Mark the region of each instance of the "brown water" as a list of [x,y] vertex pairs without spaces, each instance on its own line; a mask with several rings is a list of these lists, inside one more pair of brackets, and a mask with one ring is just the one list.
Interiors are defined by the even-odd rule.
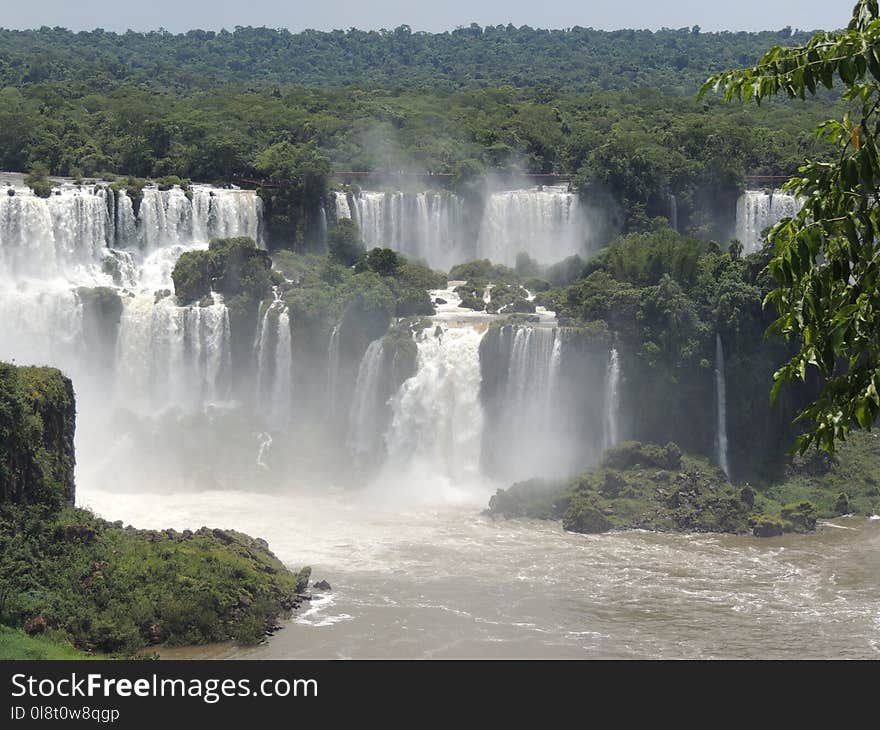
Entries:
[[816,535],[761,539],[735,536],[669,535],[638,531],[592,536],[565,533],[557,523],[494,520],[481,515],[482,495],[475,502],[446,505],[383,505],[376,495],[277,496],[222,492],[169,495],[116,495],[86,491],[82,501],[100,513],[143,527],[197,528],[203,524],[236,528],[267,539],[275,553],[293,566],[312,564],[314,580],[328,579],[334,590],[319,594],[273,637],[257,648],[222,645],[169,652],[173,656],[221,658],[518,658],[877,658],[880,654],[880,521],[853,516],[821,528]]

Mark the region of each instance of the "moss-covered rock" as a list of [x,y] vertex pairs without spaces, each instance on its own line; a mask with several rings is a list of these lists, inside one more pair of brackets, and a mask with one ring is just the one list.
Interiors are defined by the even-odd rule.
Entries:
[[65,502],[73,503],[75,497],[74,464],[75,403],[72,382],[54,368],[18,367],[0,362],[0,502],[20,504],[41,503],[55,505]]
[[753,532],[754,536],[763,538],[781,536],[785,531],[785,527],[783,522],[777,518],[766,516],[760,516],[755,521],[753,527]]
[[606,532],[612,529],[612,524],[597,508],[579,502],[570,506],[563,516],[562,521],[563,528],[568,531],[590,534]]
[[817,522],[817,510],[814,504],[808,501],[804,501],[783,506],[780,513],[786,527],[786,531],[799,532],[809,532],[814,530]]
[[667,531],[748,533],[758,515],[741,490],[729,483],[718,469],[701,459],[683,456],[676,445],[661,446],[631,442],[609,450],[600,465],[571,480],[553,481],[531,480],[497,492],[490,501],[489,513],[507,517],[561,518],[565,529],[576,532],[603,532],[613,529],[638,528]]
[[514,518],[527,517],[539,519],[561,519],[569,504],[569,497],[564,493],[566,485],[557,481],[534,479],[515,484],[507,489],[499,489],[489,500],[489,512],[509,519]]

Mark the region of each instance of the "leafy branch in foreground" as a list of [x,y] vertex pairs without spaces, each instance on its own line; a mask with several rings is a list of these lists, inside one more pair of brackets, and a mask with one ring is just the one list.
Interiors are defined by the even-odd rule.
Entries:
[[775,373],[771,396],[774,401],[782,384],[820,374],[824,383],[817,398],[797,416],[808,427],[796,444],[802,454],[813,444],[830,452],[854,428],[870,429],[880,415],[880,294],[878,290],[880,218],[880,115],[880,20],[877,0],[859,0],[846,30],[818,34],[799,48],[772,48],[754,68],[726,71],[709,78],[699,93],[700,98],[710,90],[723,91],[725,100],[757,101],[780,94],[802,99],[815,93],[819,84],[831,89],[838,79],[844,85],[843,98],[853,105],[840,121],[827,121],[818,127],[815,134],[838,147],[836,162],[807,162],[784,187],[804,201],[799,214],[782,220],[768,234],[774,254],[767,268],[779,285],[764,300],[775,305],[779,316],[769,330],[801,343],[798,353]]

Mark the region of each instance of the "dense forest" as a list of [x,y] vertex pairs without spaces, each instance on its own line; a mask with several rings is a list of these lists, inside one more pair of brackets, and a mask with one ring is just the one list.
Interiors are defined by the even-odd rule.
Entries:
[[773,45],[802,43],[810,35],[787,27],[777,32],[701,33],[698,26],[683,29],[603,31],[579,27],[562,30],[473,25],[443,33],[414,32],[404,24],[393,30],[363,31],[357,29],[292,33],[283,29],[236,27],[233,32],[194,30],[178,35],[163,31],[118,34],[99,30],[75,33],[58,27],[24,31],[0,30],[0,85],[23,85],[57,81],[86,83],[95,91],[123,82],[158,88],[193,89],[228,82],[255,82],[330,87],[356,85],[385,88],[486,88],[507,84],[519,87],[547,87],[566,91],[653,88],[669,93],[694,94],[708,73],[751,63]]

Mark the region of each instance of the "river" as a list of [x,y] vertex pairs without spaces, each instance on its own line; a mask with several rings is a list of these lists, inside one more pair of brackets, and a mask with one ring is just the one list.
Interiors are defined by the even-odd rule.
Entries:
[[880,654],[880,520],[850,516],[822,526],[815,535],[761,539],[741,536],[661,534],[633,531],[591,536],[565,533],[557,522],[501,521],[482,515],[486,494],[472,494],[439,504],[386,499],[377,491],[282,494],[217,491],[164,494],[122,494],[90,490],[84,484],[78,498],[82,505],[142,528],[230,527],[267,539],[276,555],[293,567],[311,564],[313,581],[324,579],[333,584],[330,593],[319,592],[267,642],[253,648],[230,644],[165,651],[166,656],[196,658],[762,658],[878,658]]

